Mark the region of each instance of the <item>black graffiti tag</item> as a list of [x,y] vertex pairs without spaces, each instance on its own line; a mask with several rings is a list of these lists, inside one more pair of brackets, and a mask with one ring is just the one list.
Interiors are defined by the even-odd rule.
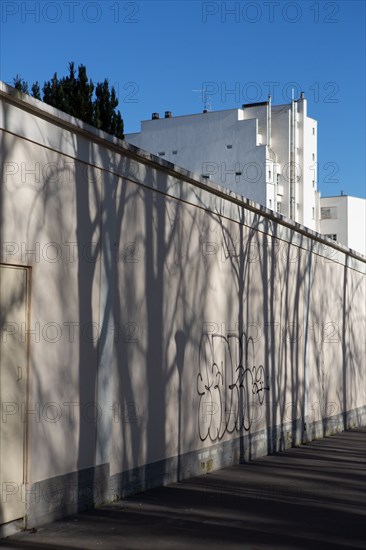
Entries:
[[201,339],[199,354],[199,370],[197,378],[197,392],[199,396],[198,423],[199,438],[203,441],[208,438],[212,441],[220,440],[226,433],[240,432],[243,428],[246,431],[250,430],[253,420],[253,405],[263,405],[265,392],[269,390],[268,377],[265,372],[263,365],[256,366],[254,344],[252,337],[247,337],[244,331],[240,336],[232,334],[223,335],[215,334],[204,334]]

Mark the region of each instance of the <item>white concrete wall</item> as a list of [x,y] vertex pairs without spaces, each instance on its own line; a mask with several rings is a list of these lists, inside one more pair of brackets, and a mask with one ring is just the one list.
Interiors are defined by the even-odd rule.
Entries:
[[[36,525],[91,504],[111,500],[138,490],[201,473],[363,422],[366,402],[364,333],[365,261],[343,247],[330,246],[316,234],[226,190],[196,178],[192,174],[93,129],[72,118],[2,85],[0,117],[2,162],[0,197],[0,264],[28,266],[31,272],[29,325],[21,327],[29,346],[26,460],[27,526]],[[52,483],[54,499],[48,495]]]

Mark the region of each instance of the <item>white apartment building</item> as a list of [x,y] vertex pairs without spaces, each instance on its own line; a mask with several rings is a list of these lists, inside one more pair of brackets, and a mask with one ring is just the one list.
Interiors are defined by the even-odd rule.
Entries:
[[160,118],[158,113],[153,113],[151,120],[141,121],[141,132],[126,135],[126,141],[215,182],[273,210],[277,211],[314,230],[319,231],[319,194],[317,190],[317,121],[307,116],[307,102],[302,92],[300,98],[288,104],[272,105],[270,95],[267,102],[245,104],[241,108],[189,115],[173,117],[170,111],[165,111],[165,118]]
[[321,197],[320,202],[320,232],[332,239],[338,241],[352,249],[366,256],[366,199],[343,195],[330,197]]

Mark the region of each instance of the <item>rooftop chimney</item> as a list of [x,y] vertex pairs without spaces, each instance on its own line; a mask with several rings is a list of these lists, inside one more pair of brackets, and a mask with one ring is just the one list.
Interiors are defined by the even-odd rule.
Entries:
[[165,118],[172,118],[172,112],[170,111],[165,111]]
[[304,92],[301,92],[300,96],[300,100],[301,98],[302,100],[305,99],[305,95]]
[[152,120],[158,120],[160,117],[159,113],[155,112],[153,113],[152,114]]

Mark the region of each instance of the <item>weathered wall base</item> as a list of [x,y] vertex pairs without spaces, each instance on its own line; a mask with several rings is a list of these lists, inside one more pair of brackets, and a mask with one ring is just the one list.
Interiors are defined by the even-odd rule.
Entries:
[[[286,423],[269,430],[262,430],[253,434],[248,433],[231,441],[216,444],[208,449],[190,452],[178,457],[174,457],[115,475],[110,477],[108,464],[57,477],[33,484],[27,491],[27,507],[29,511],[26,520],[26,528],[32,528],[61,518],[74,513],[80,512],[154,488],[172,483],[195,476],[203,475],[222,468],[242,463],[296,446],[326,436],[330,436],[348,429],[366,425],[366,407],[360,407],[319,421],[307,423],[305,433],[302,419]],[[0,536],[7,536],[23,528],[18,522],[14,522],[12,528],[4,526]]]
[[22,519],[4,524],[0,525],[0,538],[5,538],[13,535],[19,532],[20,531],[24,530],[25,526],[25,518],[22,518]]

